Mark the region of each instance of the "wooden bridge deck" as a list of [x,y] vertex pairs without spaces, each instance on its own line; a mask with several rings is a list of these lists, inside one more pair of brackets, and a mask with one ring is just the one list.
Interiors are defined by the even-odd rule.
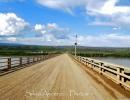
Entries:
[[0,100],[111,100],[122,99],[126,99],[126,97],[120,93],[116,91],[111,92],[109,91],[100,84],[95,81],[89,74],[87,74],[83,68],[72,60],[67,54],[63,54],[63,55],[58,56],[47,60],[38,64],[23,69],[0,77]]

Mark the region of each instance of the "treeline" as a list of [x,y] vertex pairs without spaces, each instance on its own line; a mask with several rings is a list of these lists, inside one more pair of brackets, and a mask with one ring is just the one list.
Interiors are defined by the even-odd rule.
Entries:
[[0,51],[0,56],[30,56],[39,55],[43,55],[56,54],[60,54],[62,52],[42,52],[44,53],[38,52],[33,52],[19,51]]
[[86,53],[88,52],[84,53],[80,52],[82,53],[78,53],[76,54],[80,56],[91,57],[125,57],[130,58],[130,53],[122,53],[124,52],[120,53],[113,53],[101,52],[103,53],[99,52],[101,53],[97,52],[92,52]]
[[29,55],[27,56],[31,55],[29,56],[34,55],[47,55],[53,53],[53,54],[57,54],[61,53],[58,49],[50,46],[40,46],[26,45],[13,46],[9,46],[5,45],[7,46],[0,46],[0,56],[9,56],[13,55],[16,56],[14,55],[19,56],[25,56]]
[[[74,46],[43,46],[27,45],[1,45],[0,48],[0,55],[3,56],[16,55],[16,56],[33,55],[42,55],[40,54],[44,55],[51,54],[51,53],[58,54],[67,52],[73,54],[74,54]],[[130,57],[130,48],[114,48],[98,47],[90,47],[78,46],[77,49],[77,55],[91,57]]]
[[[91,47],[81,48],[81,47],[77,49],[77,55],[81,56],[94,57],[126,57],[130,58],[130,48],[107,48],[103,47],[105,48],[101,47],[100,48],[98,47]],[[73,53],[74,55],[74,52]]]

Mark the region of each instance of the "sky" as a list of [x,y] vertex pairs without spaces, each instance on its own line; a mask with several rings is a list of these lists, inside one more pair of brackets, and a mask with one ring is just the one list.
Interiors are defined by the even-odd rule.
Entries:
[[74,45],[75,40],[75,36],[77,33],[78,39],[78,45],[82,46],[101,47],[130,47],[130,0],[0,0],[0,43],[14,43],[34,45],[51,45],[55,46],[68,45]]

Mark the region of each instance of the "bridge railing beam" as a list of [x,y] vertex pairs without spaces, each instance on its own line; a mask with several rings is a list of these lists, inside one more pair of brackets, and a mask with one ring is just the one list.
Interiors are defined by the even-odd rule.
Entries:
[[[86,57],[76,56],[76,58],[74,58],[86,66],[94,70],[103,75],[107,77],[118,84],[119,84],[125,87],[125,88],[129,88],[130,90],[130,68],[125,67],[113,64],[112,64],[105,62],[94,59],[93,59]],[[125,70],[126,72],[126,70],[129,71],[129,74],[126,74]]]
[[6,58],[0,58],[0,71],[3,71],[6,70],[4,71],[12,69],[14,67],[20,66],[20,67],[24,65],[28,65],[33,63],[40,62],[48,58],[56,56],[56,54],[50,54],[52,55],[47,55],[35,56],[31,57],[33,56],[23,57],[19,57],[13,58],[15,57],[11,58],[12,57]]

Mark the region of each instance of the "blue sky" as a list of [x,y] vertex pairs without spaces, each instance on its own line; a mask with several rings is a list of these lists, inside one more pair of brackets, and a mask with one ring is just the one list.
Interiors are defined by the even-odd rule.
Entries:
[[78,34],[78,39],[79,45],[88,46],[112,47],[130,47],[130,32],[129,34],[130,28],[129,29],[130,23],[130,1],[128,0],[77,0],[75,3],[75,0],[0,0],[0,42],[17,43],[27,44],[46,45],[73,45],[74,43],[75,38],[75,34]]

